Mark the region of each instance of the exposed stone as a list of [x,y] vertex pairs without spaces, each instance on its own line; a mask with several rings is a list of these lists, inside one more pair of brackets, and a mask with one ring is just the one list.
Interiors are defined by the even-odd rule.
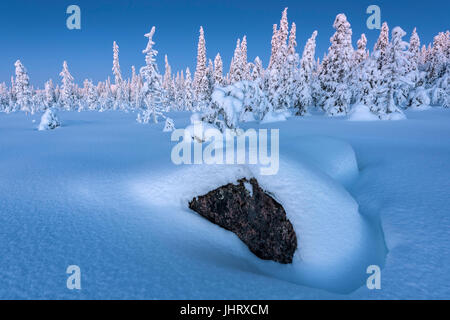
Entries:
[[292,263],[292,259],[297,246],[297,238],[292,225],[287,218],[284,208],[274,199],[261,189],[256,179],[252,178],[249,182],[247,179],[240,179],[237,184],[228,184],[211,191],[205,195],[196,197],[189,203],[189,207],[210,221],[236,234],[249,248],[255,255],[262,259],[275,261],[283,264]]

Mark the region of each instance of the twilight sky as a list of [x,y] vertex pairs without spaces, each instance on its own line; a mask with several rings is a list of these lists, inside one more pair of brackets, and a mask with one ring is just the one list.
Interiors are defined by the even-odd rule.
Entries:
[[[308,1],[302,0],[141,0],[33,0],[16,0],[0,2],[1,49],[0,54],[0,82],[9,82],[14,70],[14,62],[19,58],[28,70],[33,85],[43,87],[43,83],[50,78],[59,83],[59,74],[63,61],[67,60],[69,68],[77,83],[81,83],[86,77],[96,82],[111,75],[112,61],[112,42],[116,40],[120,48],[120,64],[124,77],[129,77],[132,64],[139,69],[145,61],[142,52],[146,45],[145,35],[154,24],[157,30],[154,39],[159,54],[157,58],[160,71],[164,71],[164,55],[167,54],[173,71],[190,67],[194,71],[199,25],[204,26],[208,59],[213,59],[217,52],[221,53],[224,63],[224,70],[227,71],[238,38],[247,35],[249,61],[259,56],[266,67],[270,53],[270,43],[272,32],[272,24],[279,22],[283,8],[288,7],[289,23],[295,22],[297,26],[298,53],[302,52],[305,43],[314,30],[318,30],[316,55],[322,58],[329,45],[329,39],[333,33],[332,24],[337,13],[345,13],[352,26],[354,47],[361,33],[366,33],[369,41],[368,48],[372,49],[380,30],[369,30],[366,25],[367,18],[366,9],[369,5],[376,4],[381,8],[381,21],[387,21],[391,29],[395,26],[400,26],[408,33],[404,40],[408,40],[412,29],[416,26],[422,43],[430,43],[437,32],[449,29],[450,1],[446,0],[368,0],[357,0],[347,1],[325,0]],[[66,7],[76,3],[81,9],[81,30],[69,30],[66,26]]]

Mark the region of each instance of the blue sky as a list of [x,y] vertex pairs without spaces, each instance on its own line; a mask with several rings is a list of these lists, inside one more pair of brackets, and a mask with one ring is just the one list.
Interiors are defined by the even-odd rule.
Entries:
[[[406,31],[408,40],[412,29],[416,26],[423,43],[431,42],[434,35],[449,28],[450,1],[446,0],[394,0],[312,1],[294,0],[290,1],[276,0],[171,0],[167,1],[155,0],[97,0],[93,1],[75,0],[68,1],[62,0],[17,0],[0,2],[0,12],[1,47],[0,54],[0,81],[8,84],[13,73],[15,60],[20,59],[28,70],[33,84],[40,87],[50,78],[58,82],[63,60],[68,60],[69,69],[79,84],[87,77],[96,82],[111,75],[112,61],[112,42],[116,40],[120,48],[120,62],[123,74],[128,78],[132,64],[138,68],[145,62],[141,51],[147,46],[144,36],[154,24],[156,28],[155,40],[160,69],[163,73],[164,54],[168,55],[173,70],[180,70],[186,67],[195,68],[196,50],[199,26],[204,25],[208,58],[213,59],[217,52],[221,53],[227,71],[237,39],[247,34],[249,61],[259,55],[266,66],[270,53],[270,43],[273,24],[279,22],[283,8],[288,7],[288,20],[297,24],[298,51],[302,52],[304,44],[314,30],[318,30],[317,53],[321,58],[329,45],[329,39],[333,33],[332,24],[337,13],[345,13],[352,26],[354,45],[362,32],[367,34],[371,50],[380,30],[369,30],[366,26],[366,8],[373,3],[381,7],[381,19],[388,22],[390,28],[399,25]],[[66,28],[66,9],[71,3],[81,7],[81,30],[70,30]]]

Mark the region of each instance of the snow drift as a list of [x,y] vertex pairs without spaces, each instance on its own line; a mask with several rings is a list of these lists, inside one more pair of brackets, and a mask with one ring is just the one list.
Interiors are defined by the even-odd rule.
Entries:
[[[134,182],[132,186],[132,193],[151,206],[167,212],[182,211],[189,215],[188,203],[195,197],[206,193],[228,183],[233,183],[242,178],[256,178],[263,189],[271,195],[282,205],[298,236],[299,244],[291,265],[282,265],[269,261],[262,261],[251,254],[246,246],[232,233],[221,234],[214,225],[207,225],[202,233],[214,239],[221,236],[235,237],[236,242],[233,250],[237,250],[241,258],[251,263],[256,270],[270,276],[309,286],[340,292],[346,292],[360,286],[365,274],[367,252],[373,244],[367,232],[367,225],[358,212],[358,204],[344,188],[338,180],[349,183],[350,172],[355,173],[356,160],[353,167],[343,169],[331,160],[316,166],[309,165],[308,160],[293,161],[282,155],[280,161],[280,169],[278,175],[268,176],[260,175],[259,165],[207,165],[183,166],[169,173],[153,174]],[[318,151],[314,146],[317,141],[326,142],[326,138],[320,138],[309,145],[298,147],[313,160]],[[355,157],[353,150],[344,144],[339,145],[332,140],[329,145],[335,145],[335,154],[350,152],[347,158]],[[382,263],[382,257],[371,258]]]

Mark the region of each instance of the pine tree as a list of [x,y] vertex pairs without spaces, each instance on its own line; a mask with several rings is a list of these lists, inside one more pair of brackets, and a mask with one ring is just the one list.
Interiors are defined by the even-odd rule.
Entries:
[[111,81],[109,76],[106,81],[102,84],[101,93],[99,99],[99,103],[100,107],[99,111],[102,112],[112,109],[114,105],[114,99],[111,87]]
[[167,107],[174,103],[175,99],[175,89],[174,82],[172,78],[171,66],[170,65],[166,54],[165,56],[165,73],[163,79],[163,87],[166,93],[164,101]]
[[113,66],[112,70],[114,75],[114,88],[113,92],[115,96],[114,103],[114,109],[119,109],[117,108],[124,109],[125,107],[125,88],[121,73],[119,61],[119,48],[116,42],[114,40],[113,45]]
[[282,17],[280,21],[280,29],[276,31],[276,24],[274,27],[272,41],[272,53],[268,69],[266,73],[265,83],[265,91],[267,92],[270,103],[277,110],[284,110],[290,106],[289,93],[290,86],[289,81],[289,74],[287,71],[288,67],[287,62],[287,53],[288,47],[287,42],[289,30],[288,31],[287,8],[285,8],[282,14]]
[[163,132],[171,132],[175,130],[175,127],[174,122],[171,118],[167,117],[165,123],[165,125],[163,129]]
[[177,72],[174,84],[175,92],[175,103],[177,110],[183,110],[184,106],[184,95],[185,91],[184,84],[184,75],[182,70],[181,73]]
[[392,30],[392,40],[386,51],[386,57],[387,63],[381,70],[382,77],[386,79],[386,83],[377,88],[378,94],[376,102],[372,107],[372,111],[378,115],[382,119],[395,119],[404,118],[403,113],[399,107],[407,98],[406,93],[408,92],[410,84],[407,78],[406,79],[408,62],[407,43],[402,38],[407,34],[399,27],[397,27]]
[[336,31],[331,40],[331,45],[326,56],[320,76],[321,85],[323,98],[322,105],[327,114],[331,116],[338,116],[347,114],[351,100],[351,89],[349,85],[353,58],[352,35],[352,31],[345,15],[338,14],[333,25]]
[[91,110],[95,110],[97,109],[98,101],[98,96],[97,91],[95,87],[92,82],[92,81],[86,79],[85,81],[86,93],[86,104],[88,109]]
[[304,113],[300,107],[300,95],[299,91],[300,87],[300,81],[301,81],[299,72],[300,72],[299,68],[300,60],[298,53],[296,51],[297,44],[296,37],[296,24],[292,22],[291,29],[289,35],[285,68],[283,70],[286,75],[287,83],[286,98],[288,107],[292,107],[297,109],[297,114],[301,115]]
[[190,70],[187,67],[184,85],[184,102],[185,108],[189,111],[193,111],[194,109],[194,93]]
[[21,62],[18,59],[15,63],[15,72],[16,78],[14,82],[14,88],[15,92],[16,102],[20,109],[28,114],[28,112],[33,114],[35,110],[32,104],[32,93],[29,82],[29,77],[27,71]]
[[241,56],[241,50],[240,39],[237,39],[236,47],[234,53],[233,57],[230,64],[229,77],[231,85],[233,83],[235,83],[241,81],[243,77],[242,73],[243,71],[241,67],[241,60],[240,62]]
[[11,76],[11,86],[9,94],[9,106],[8,113],[16,111],[17,107],[17,100],[16,87],[15,80],[13,76]]
[[215,85],[222,86],[223,84],[223,65],[221,57],[219,53],[218,52],[214,60],[214,75]]
[[119,61],[119,48],[115,41],[113,43],[113,66],[112,70],[115,78],[115,85],[120,85],[122,82],[122,78]]
[[60,90],[59,102],[60,106],[68,110],[72,109],[75,105],[75,100],[76,100],[74,88],[74,79],[68,69],[67,61],[63,61],[63,68],[60,74],[62,78],[62,82]]
[[240,54],[239,65],[242,70],[242,79],[245,80],[250,80],[250,74],[247,56],[247,39],[245,34],[241,43]]
[[431,92],[431,103],[435,105],[441,105],[445,107],[450,107],[450,31],[445,33],[441,32],[434,38],[433,46],[429,51],[428,61],[426,72],[427,72],[426,79]]
[[254,81],[262,82],[262,80],[264,76],[264,68],[263,68],[261,59],[257,56],[254,61],[254,62],[251,66],[251,80]]
[[138,117],[137,121],[141,123],[148,123],[152,117],[154,123],[158,123],[158,117],[162,116],[164,91],[163,92],[161,75],[159,74],[155,58],[158,52],[153,47],[154,43],[153,40],[153,36],[155,32],[155,27],[153,26],[150,32],[144,35],[148,38],[148,43],[146,49],[142,50],[145,55],[145,59],[146,65],[140,69],[140,73],[144,82],[139,95],[141,95],[146,108]]
[[366,48],[367,43],[367,39],[365,35],[366,34],[362,34],[360,39],[357,42],[357,49],[354,54],[354,64],[357,65],[358,65],[364,61],[368,58],[369,54]]
[[279,33],[277,28],[277,24],[273,24],[273,32],[271,42],[271,54],[269,63],[268,68],[270,70],[272,70],[273,64],[274,64],[276,60],[277,52],[279,44]]
[[136,74],[135,66],[132,66],[132,75],[130,87],[130,103],[134,108],[139,109],[141,106],[140,96],[140,92],[142,87],[142,83],[141,78],[139,74]]
[[5,83],[4,82],[0,84],[0,112],[9,112],[9,94],[8,89]]
[[55,106],[56,102],[56,96],[54,86],[52,81],[51,79],[45,83],[45,108],[51,108]]
[[373,84],[375,79],[372,78],[373,72],[371,63],[367,61],[369,58],[369,54],[366,48],[367,44],[367,39],[365,35],[366,34],[362,34],[360,39],[357,42],[357,49],[354,53],[353,60],[354,66],[352,71],[351,80],[351,86],[353,90],[352,97],[352,103],[364,103],[362,104],[370,103],[370,99],[366,96],[373,93],[371,90],[371,84]]
[[428,84],[432,85],[436,81],[444,76],[449,66],[448,48],[449,44],[448,35],[442,32],[441,32],[436,36],[435,36],[433,41],[433,45],[429,53],[429,61],[427,70],[427,80]]
[[316,41],[317,31],[314,31],[312,35],[308,40],[303,51],[302,57],[300,61],[299,79],[298,92],[298,98],[297,115],[302,115],[306,112],[306,108],[313,103],[313,97],[314,91],[317,85],[317,78],[314,73],[316,61],[315,62],[315,57]]
[[374,52],[377,52],[377,59],[378,69],[380,70],[388,64],[387,59],[387,53],[389,45],[389,28],[386,22],[383,22],[379,37],[374,47]]
[[203,27],[200,27],[200,32],[198,44],[197,59],[197,65],[196,70],[194,76],[193,89],[194,87],[195,98],[197,102],[197,109],[201,109],[205,107],[209,102],[210,97],[208,97],[208,86],[206,58],[206,48]]

